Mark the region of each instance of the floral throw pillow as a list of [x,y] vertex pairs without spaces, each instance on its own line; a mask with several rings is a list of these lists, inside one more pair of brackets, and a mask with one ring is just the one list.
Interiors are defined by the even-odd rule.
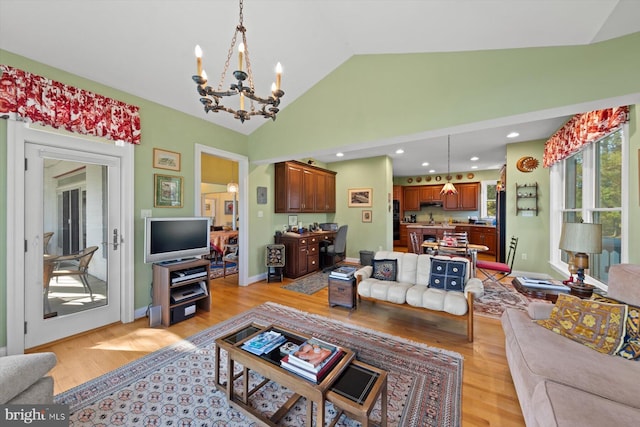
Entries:
[[396,281],[397,260],[393,259],[385,259],[379,260],[373,259],[373,270],[372,277],[379,280],[388,281]]
[[[615,354],[624,358],[637,361],[640,360],[640,307],[632,305],[628,305],[628,311],[625,324],[625,335],[621,347]],[[616,304],[624,304],[617,300],[600,295],[594,294],[591,299],[597,301]]]
[[555,305],[548,319],[539,320],[535,321],[541,326],[563,336],[580,343],[601,353],[613,355],[619,350],[625,333],[625,321],[627,314],[627,306],[623,304],[613,304],[590,300],[582,300],[577,297],[565,294],[559,294]]
[[437,289],[442,289],[448,291],[464,291],[464,282],[466,270],[466,263],[462,261],[455,261],[436,259],[432,259],[429,287]]

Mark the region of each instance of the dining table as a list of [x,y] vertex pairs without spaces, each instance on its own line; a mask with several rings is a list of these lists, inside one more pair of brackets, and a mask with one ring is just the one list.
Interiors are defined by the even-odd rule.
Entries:
[[227,231],[221,230],[223,231],[210,231],[210,243],[213,251],[221,255],[223,255],[228,244],[230,239],[238,237],[238,231],[231,230]]
[[[474,244],[470,243],[466,245],[467,246],[456,248],[460,250],[460,255],[464,256],[468,255],[471,260],[472,272],[472,277],[476,277],[476,272],[477,256],[478,252],[484,252],[490,250],[486,245]],[[437,250],[442,247],[440,243],[436,241],[424,241],[421,246],[428,249]],[[455,248],[449,247],[446,247],[448,251]]]

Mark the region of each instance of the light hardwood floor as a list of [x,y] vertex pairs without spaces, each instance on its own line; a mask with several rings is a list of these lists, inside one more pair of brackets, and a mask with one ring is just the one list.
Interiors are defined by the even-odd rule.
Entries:
[[504,336],[499,320],[475,316],[475,339],[473,343],[467,343],[465,321],[447,319],[429,313],[365,301],[354,311],[339,307],[329,307],[327,288],[310,296],[281,289],[282,283],[259,282],[246,287],[237,287],[237,277],[212,280],[212,307],[209,313],[199,311],[195,317],[169,327],[150,328],[146,318],[127,324],[115,324],[34,349],[29,351],[53,351],[58,356],[58,363],[52,372],[55,382],[55,393],[59,393],[80,384],[217,323],[267,301],[275,302],[350,323],[382,331],[437,347],[459,352],[464,358],[462,397],[462,426],[525,426],[506,360],[504,348]]

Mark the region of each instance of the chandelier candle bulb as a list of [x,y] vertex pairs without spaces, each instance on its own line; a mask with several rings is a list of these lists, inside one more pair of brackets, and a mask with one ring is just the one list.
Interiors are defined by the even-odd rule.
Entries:
[[275,97],[275,92],[276,94],[277,87],[275,83],[276,82],[272,83],[271,88],[272,95]]
[[202,71],[203,73],[202,66],[202,51],[200,46],[196,44],[195,51],[195,55],[197,59],[197,75],[202,76]]
[[243,43],[241,42],[238,47],[238,70],[241,71],[243,70],[243,56],[245,49],[245,47]]
[[240,110],[244,110],[244,94],[242,93],[240,93]]
[[280,91],[281,83],[282,71],[282,67],[280,62],[278,62],[276,66],[276,89]]

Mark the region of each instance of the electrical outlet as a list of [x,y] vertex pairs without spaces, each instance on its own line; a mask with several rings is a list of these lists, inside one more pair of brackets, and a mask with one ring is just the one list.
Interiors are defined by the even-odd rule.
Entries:
[[527,260],[527,255],[528,254],[524,253],[520,256],[522,256],[522,260]]

